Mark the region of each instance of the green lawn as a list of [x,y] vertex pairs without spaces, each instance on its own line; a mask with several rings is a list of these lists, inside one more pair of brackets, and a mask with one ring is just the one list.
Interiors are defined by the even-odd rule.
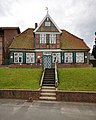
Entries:
[[68,90],[77,91],[75,90],[79,91],[77,90],[81,91],[79,90],[83,91],[81,90],[87,91],[85,90],[92,91],[96,91],[96,68],[60,68],[58,69],[59,77],[59,85],[58,89],[63,90]]
[[37,69],[25,68],[0,68],[0,89],[4,88],[15,89],[37,89],[39,88],[39,84],[42,71],[41,69]]

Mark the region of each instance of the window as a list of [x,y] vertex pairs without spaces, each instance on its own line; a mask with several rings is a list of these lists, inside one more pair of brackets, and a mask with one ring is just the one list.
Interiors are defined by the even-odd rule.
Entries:
[[52,62],[55,63],[55,61],[59,63],[61,63],[61,54],[59,53],[52,53]]
[[33,57],[35,57],[34,53],[26,53],[26,63],[34,63],[35,62],[35,58]]
[[19,52],[20,53],[17,52],[15,53],[14,54],[14,63],[23,63],[23,53]]
[[46,44],[46,34],[40,34],[40,44]]
[[45,26],[50,26],[50,22],[45,22]]
[[56,34],[50,34],[50,44],[56,44]]
[[76,55],[76,63],[84,63],[84,53],[82,52],[77,52]]
[[73,61],[73,53],[69,52],[71,53],[64,53],[65,57],[65,63],[72,63]]

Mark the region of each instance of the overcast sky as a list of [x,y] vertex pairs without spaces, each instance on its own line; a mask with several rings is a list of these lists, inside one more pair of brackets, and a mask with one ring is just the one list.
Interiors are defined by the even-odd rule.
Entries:
[[64,29],[81,38],[85,40],[86,44],[92,49],[94,42],[95,35],[94,34],[96,30],[96,0],[0,0],[0,27],[6,27],[4,26],[11,27],[15,27],[19,26],[21,31],[21,32],[28,28],[34,28],[36,22],[39,24],[46,14],[45,6],[46,7],[48,7],[49,11],[49,13],[60,29]]

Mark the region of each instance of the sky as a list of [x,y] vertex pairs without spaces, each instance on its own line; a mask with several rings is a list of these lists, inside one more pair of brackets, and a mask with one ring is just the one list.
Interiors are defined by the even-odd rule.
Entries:
[[35,27],[35,23],[37,23],[39,24],[45,16],[47,12],[44,8],[48,7],[49,13],[57,25],[60,29],[64,29],[82,39],[83,39],[90,48],[92,50],[94,44],[96,28],[96,0],[0,0],[0,27],[19,27],[21,31],[22,32],[28,28],[33,28]]

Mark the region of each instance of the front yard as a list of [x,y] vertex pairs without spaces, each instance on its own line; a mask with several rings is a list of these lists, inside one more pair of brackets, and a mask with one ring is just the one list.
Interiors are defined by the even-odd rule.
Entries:
[[59,85],[58,89],[62,90],[66,90],[79,91],[83,91],[81,90],[86,91],[96,91],[96,68],[60,68],[58,69],[59,77]]
[[[39,69],[35,68],[37,69],[25,68],[0,68],[0,89],[34,89],[32,90],[37,89],[41,88],[40,87],[39,85],[42,73],[42,69]],[[96,68],[59,68],[58,70],[59,80],[59,84],[58,89],[60,90],[64,90],[81,91],[96,91]]]
[[37,69],[23,68],[0,68],[0,89],[8,88],[11,89],[37,89],[39,88],[39,84],[42,72],[42,71],[41,69]]

